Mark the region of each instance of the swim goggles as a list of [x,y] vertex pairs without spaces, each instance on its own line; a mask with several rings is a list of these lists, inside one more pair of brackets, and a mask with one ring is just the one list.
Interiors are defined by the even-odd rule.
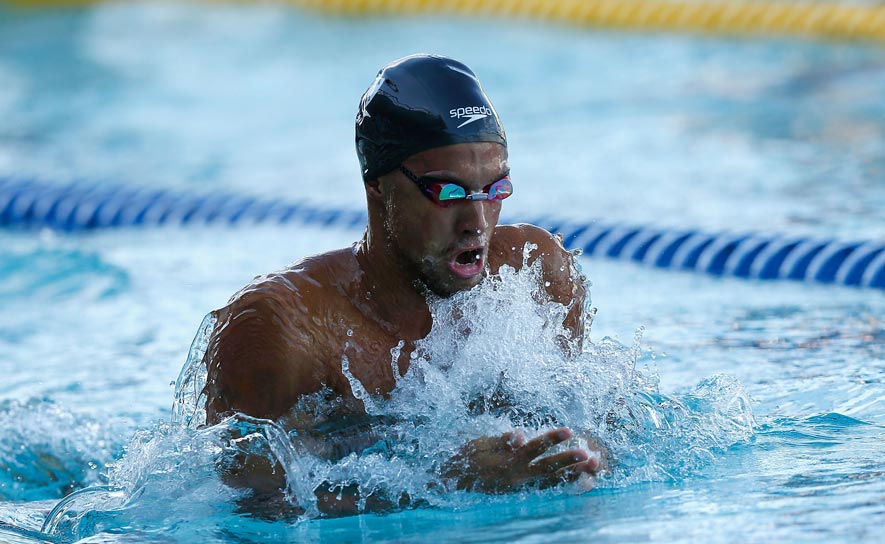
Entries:
[[510,196],[514,190],[508,175],[484,187],[481,192],[470,192],[460,184],[453,182],[446,182],[424,176],[418,176],[403,165],[399,165],[400,171],[421,188],[423,194],[436,204],[445,207],[459,201],[479,201],[484,200],[498,202]]

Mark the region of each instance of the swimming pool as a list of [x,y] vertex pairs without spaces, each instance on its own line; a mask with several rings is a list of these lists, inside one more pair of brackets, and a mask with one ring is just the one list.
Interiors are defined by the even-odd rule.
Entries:
[[[120,495],[96,489],[86,516],[57,526],[53,538],[128,542],[257,541],[277,540],[390,541],[876,541],[885,515],[885,384],[885,296],[879,291],[785,283],[756,283],[656,271],[583,258],[597,312],[590,337],[600,347],[608,335],[624,345],[615,362],[636,361],[642,377],[659,377],[660,402],[682,403],[691,417],[729,412],[713,404],[748,398],[733,421],[751,423],[750,430],[700,418],[681,422],[672,435],[650,428],[644,438],[661,448],[657,459],[637,441],[633,465],[589,495],[549,492],[483,499],[455,496],[448,504],[385,515],[299,522],[261,520],[238,513],[230,493],[212,478],[211,438],[183,437],[168,427],[175,381],[201,318],[252,277],[305,255],[350,244],[360,232],[265,226],[233,230],[219,227],[105,232],[72,236],[48,232],[0,231],[0,429],[0,541],[39,541],[44,519],[65,493],[107,483],[133,485]],[[605,219],[709,229],[767,230],[850,239],[880,239],[885,231],[885,123],[883,49],[873,46],[776,40],[751,41],[589,32],[523,22],[323,19],[276,6],[194,6],[150,2],[28,12],[0,10],[0,174],[201,191],[219,190],[357,209],[363,206],[351,137],[356,101],[381,64],[414,51],[435,51],[461,58],[478,73],[506,124],[517,191],[506,207],[515,218],[547,213],[578,220]],[[516,347],[534,331],[516,328]]]

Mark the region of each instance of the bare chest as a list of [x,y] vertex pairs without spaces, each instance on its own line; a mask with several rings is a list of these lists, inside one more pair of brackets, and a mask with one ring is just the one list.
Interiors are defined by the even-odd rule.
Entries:
[[326,326],[325,353],[323,357],[327,363],[328,386],[340,394],[346,396],[353,396],[355,389],[362,388],[371,395],[388,395],[396,385],[395,372],[404,373],[408,368],[409,357],[414,348],[414,342],[404,340],[389,332],[386,328],[354,309],[347,308],[329,316]]

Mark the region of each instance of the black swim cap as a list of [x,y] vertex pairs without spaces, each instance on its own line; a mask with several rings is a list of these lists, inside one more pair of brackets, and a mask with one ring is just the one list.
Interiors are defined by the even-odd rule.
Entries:
[[374,179],[397,168],[405,158],[431,148],[466,142],[496,142],[506,147],[506,136],[497,114],[472,70],[462,63],[448,57],[420,54],[399,59],[382,68],[373,83],[363,96],[356,118],[356,148],[364,180]]

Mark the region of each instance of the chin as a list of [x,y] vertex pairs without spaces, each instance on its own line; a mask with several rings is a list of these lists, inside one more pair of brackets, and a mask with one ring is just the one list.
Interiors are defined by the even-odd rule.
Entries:
[[436,257],[424,256],[423,258],[412,261],[415,265],[415,270],[418,281],[423,288],[437,296],[447,298],[459,292],[472,289],[481,282],[486,273],[485,266],[474,274],[464,277],[451,270],[449,263]]
[[460,292],[470,290],[479,284],[482,280],[482,276],[475,276],[477,277],[467,279],[459,278],[452,278],[432,280],[428,278],[424,278],[421,280],[424,287],[435,295],[443,298],[447,298]]

